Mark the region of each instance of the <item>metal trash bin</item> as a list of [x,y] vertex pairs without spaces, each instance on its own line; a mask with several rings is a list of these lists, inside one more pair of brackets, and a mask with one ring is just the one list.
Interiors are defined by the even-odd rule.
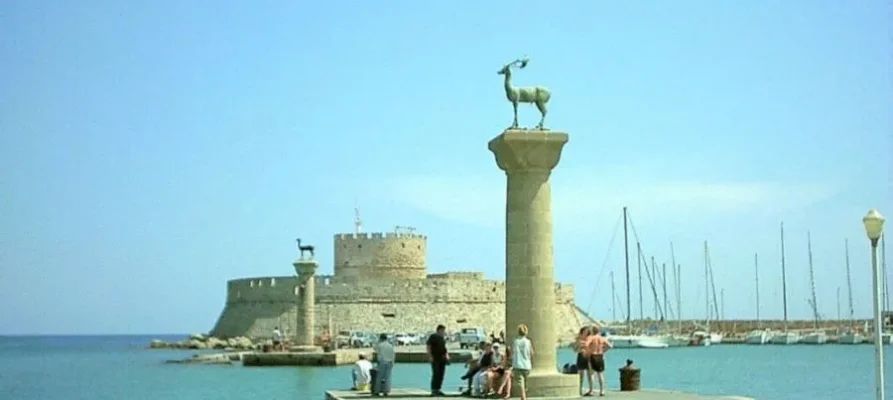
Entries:
[[620,376],[620,391],[638,391],[640,387],[640,378],[641,376],[639,368],[633,365],[633,360],[627,359],[625,367],[619,368]]

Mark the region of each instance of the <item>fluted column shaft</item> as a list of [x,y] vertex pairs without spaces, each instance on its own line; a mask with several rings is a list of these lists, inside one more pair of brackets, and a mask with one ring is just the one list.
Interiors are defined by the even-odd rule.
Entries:
[[297,346],[314,346],[315,306],[315,274],[318,264],[312,260],[299,260],[294,263],[295,269],[298,275],[299,294],[297,300],[296,336]]
[[527,324],[535,353],[532,361],[533,373],[556,374],[557,328],[554,323],[556,310],[554,287],[552,227],[550,173],[559,161],[562,148],[569,138],[563,133],[517,131],[509,130],[489,142],[489,148],[495,155],[498,166],[505,171],[507,178],[506,203],[506,333],[509,344],[517,335],[518,324]]

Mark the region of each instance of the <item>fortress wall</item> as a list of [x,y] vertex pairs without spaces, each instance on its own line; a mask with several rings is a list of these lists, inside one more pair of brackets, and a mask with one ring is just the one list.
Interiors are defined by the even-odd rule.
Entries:
[[231,280],[227,282],[227,303],[237,302],[268,301],[289,301],[294,302],[297,300],[296,295],[297,278],[293,276],[280,276],[278,277],[261,277]]
[[[351,284],[334,280],[329,276],[316,276],[316,334],[327,328],[330,314],[334,330],[355,330],[394,332],[401,330],[416,332],[428,332],[440,322],[452,328],[464,326],[481,326],[488,330],[497,332],[503,329],[505,310],[505,287],[502,281],[467,279],[470,275],[460,274],[461,279],[440,278],[417,280],[356,282]],[[239,336],[268,337],[274,327],[279,326],[291,333],[296,332],[296,278],[292,276],[237,279],[227,282],[227,303],[211,333],[216,336],[227,337]],[[556,302],[559,306],[556,323],[562,329],[576,330],[579,326],[579,319],[573,305],[573,285],[556,284]]]
[[[467,277],[475,275],[460,275],[461,279],[447,278],[396,280],[356,281],[352,282],[336,280],[331,276],[315,276],[317,303],[383,302],[408,303],[464,302],[469,303],[505,303],[505,285],[503,281],[471,279]],[[296,302],[298,281],[294,276],[248,278],[227,281],[227,303],[266,302]],[[555,289],[557,302],[573,302],[574,290],[573,285],[557,283]]]
[[451,272],[431,274],[427,274],[427,279],[458,279],[479,280],[483,280],[484,276],[482,272],[466,272]]
[[[487,334],[497,334],[504,330],[505,312],[505,303],[440,303],[436,304],[378,303],[333,303],[335,304],[317,304],[314,331],[317,336],[329,328],[330,314],[332,331],[353,330],[380,333],[396,333],[401,332],[424,333],[432,331],[439,324],[446,324],[448,331],[454,332],[464,327],[480,326],[484,328]],[[290,303],[245,302],[227,305],[210,334],[219,337],[245,336],[255,338],[269,338],[277,325],[288,336],[293,338],[296,331],[296,306]],[[555,328],[559,330],[559,339],[564,340],[572,339],[581,325],[572,305],[564,304],[557,308]]]
[[426,266],[425,261],[427,237],[423,235],[395,233],[362,233],[360,234],[338,234],[334,236],[334,268],[336,277],[347,280],[365,278],[376,279],[387,278],[410,279],[424,279],[426,275]]

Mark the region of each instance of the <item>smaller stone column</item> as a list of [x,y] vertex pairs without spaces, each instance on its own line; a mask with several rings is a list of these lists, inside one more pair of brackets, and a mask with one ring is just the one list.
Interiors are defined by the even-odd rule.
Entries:
[[300,351],[313,351],[317,350],[314,341],[315,313],[315,273],[318,267],[318,263],[314,260],[301,258],[293,263],[298,279],[296,312],[297,316],[296,321],[296,346],[291,347]]

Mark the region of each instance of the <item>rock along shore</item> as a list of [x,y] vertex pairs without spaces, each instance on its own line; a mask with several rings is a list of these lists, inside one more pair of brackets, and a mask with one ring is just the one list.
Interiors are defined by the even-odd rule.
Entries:
[[148,348],[153,349],[177,349],[204,350],[208,349],[223,350],[229,352],[243,350],[261,350],[264,344],[262,341],[256,343],[249,338],[245,337],[238,337],[223,339],[196,333],[191,335],[186,339],[179,341],[166,341],[158,339],[153,339],[149,344]]

